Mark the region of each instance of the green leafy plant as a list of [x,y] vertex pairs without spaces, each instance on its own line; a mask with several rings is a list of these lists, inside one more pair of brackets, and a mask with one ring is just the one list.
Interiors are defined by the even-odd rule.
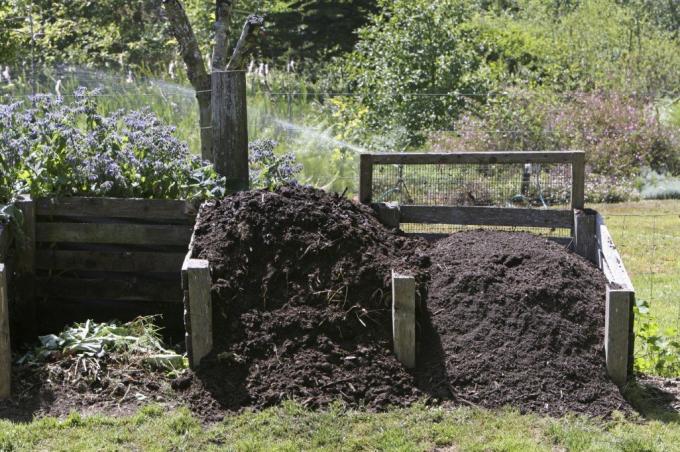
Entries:
[[649,302],[637,298],[634,310],[636,322],[636,341],[639,351],[634,358],[636,371],[664,376],[676,376],[680,371],[680,340],[678,340],[678,332],[670,327],[662,331],[657,322],[650,313]]
[[189,367],[186,357],[167,349],[163,344],[153,317],[139,317],[132,321],[124,323],[115,322],[99,323],[89,320],[83,323],[76,323],[66,328],[59,335],[51,334],[39,337],[39,344],[31,351],[20,358],[18,363],[27,365],[58,364],[60,368],[68,367],[74,370],[65,374],[74,378],[84,378],[89,381],[98,381],[106,377],[104,370],[111,362],[124,363],[133,367],[142,367],[153,370],[158,369],[175,373]]
[[98,196],[189,199],[220,196],[224,193],[223,178],[218,177],[212,165],[189,153],[187,145],[174,135],[174,128],[165,125],[149,111],[118,111],[105,115],[98,114],[96,98],[92,93],[80,88],[75,92],[73,103],[66,103],[60,96],[36,95],[31,103],[17,102],[0,106],[0,203],[8,204],[21,194],[29,194],[35,197],[48,196]]

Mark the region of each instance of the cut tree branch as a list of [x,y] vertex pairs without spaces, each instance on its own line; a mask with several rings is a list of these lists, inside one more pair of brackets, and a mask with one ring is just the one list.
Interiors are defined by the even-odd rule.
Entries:
[[256,15],[250,15],[245,22],[241,35],[236,45],[231,58],[225,70],[240,70],[245,69],[248,55],[257,47],[259,37],[264,31],[264,17]]
[[215,33],[215,43],[213,48],[212,61],[212,68],[216,70],[223,70],[227,64],[227,52],[229,47],[230,25],[231,18],[234,2],[234,0],[216,0],[216,10],[215,14],[216,20],[214,27]]

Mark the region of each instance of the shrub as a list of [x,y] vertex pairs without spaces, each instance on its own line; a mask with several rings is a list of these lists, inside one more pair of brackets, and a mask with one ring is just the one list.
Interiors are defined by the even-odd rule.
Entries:
[[648,166],[658,171],[680,174],[680,133],[674,128],[660,122],[657,113],[646,100],[614,92],[571,93],[566,95],[558,95],[548,91],[529,91],[518,89],[509,89],[506,96],[495,99],[483,106],[474,114],[465,115],[454,123],[455,134],[439,146],[483,150],[553,150],[580,149],[586,151],[586,159],[593,172],[605,175],[630,177],[639,174],[641,167]]
[[20,102],[0,106],[0,204],[9,202],[19,194],[26,193],[36,197],[52,195],[65,196],[97,196],[188,199],[223,195],[223,183],[210,164],[189,153],[186,144],[174,136],[174,128],[164,125],[149,111],[118,112],[105,116],[97,114],[96,98],[81,88],[74,95],[75,101],[67,105],[60,97],[40,95],[32,99],[32,105]]

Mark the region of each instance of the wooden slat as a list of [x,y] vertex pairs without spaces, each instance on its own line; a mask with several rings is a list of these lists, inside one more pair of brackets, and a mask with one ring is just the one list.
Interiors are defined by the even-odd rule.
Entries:
[[41,242],[111,244],[146,245],[165,245],[188,246],[191,234],[191,228],[187,225],[156,225],[122,224],[78,223],[41,223],[36,224],[36,241]]
[[446,153],[371,153],[370,157],[373,164],[460,164],[472,163],[483,164],[508,163],[572,163],[579,155],[583,155],[583,151],[528,152],[518,152],[468,152]]
[[596,228],[598,243],[601,255],[601,260],[600,264],[603,272],[610,283],[615,285],[615,289],[634,291],[632,283],[623,263],[623,261],[605,224],[602,216],[598,213],[597,218],[597,228]]
[[9,300],[7,279],[8,277],[5,265],[0,262],[0,400],[9,398],[11,394],[11,370],[12,366],[9,321]]
[[49,277],[37,278],[37,297],[68,299],[115,300],[124,301],[139,301],[181,303],[182,299],[182,294],[179,282],[156,280],[138,277],[126,278],[118,276],[107,278],[83,278]]
[[47,198],[36,200],[36,212],[38,216],[78,217],[117,218],[123,218],[158,221],[190,221],[196,216],[196,209],[190,202],[178,200],[162,200],[127,198],[101,198],[79,197],[65,197],[61,198]]
[[152,272],[163,273],[180,272],[184,254],[180,253],[145,252],[110,252],[86,251],[41,250],[37,251],[36,268],[43,270],[67,270],[125,272]]
[[573,219],[571,210],[558,210],[515,208],[478,207],[428,206],[405,205],[400,207],[401,211],[400,223],[448,224],[532,227],[565,228],[571,228]]
[[9,250],[10,242],[10,233],[7,227],[1,224],[0,225],[0,262],[3,262],[5,260]]

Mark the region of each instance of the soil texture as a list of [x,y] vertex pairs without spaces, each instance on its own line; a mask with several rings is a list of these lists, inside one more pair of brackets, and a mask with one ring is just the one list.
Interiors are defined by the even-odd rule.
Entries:
[[368,208],[337,195],[306,187],[286,186],[273,192],[253,191],[240,193],[203,208],[195,232],[194,257],[208,259],[213,270],[213,295],[215,352],[203,363],[199,372],[205,386],[226,408],[233,409],[244,406],[265,407],[293,398],[310,407],[324,406],[334,400],[342,400],[352,405],[375,409],[408,404],[422,397],[413,377],[391,353],[391,268],[416,275],[419,286],[424,289],[429,265],[426,242],[406,237],[381,225]]
[[464,404],[473,404],[491,408],[507,405],[526,411],[542,412],[558,416],[570,412],[607,416],[614,410],[627,411],[629,406],[606,374],[603,345],[605,280],[600,270],[576,254],[555,243],[531,234],[487,231],[457,233],[435,243],[431,250],[432,267],[418,364],[421,387],[438,388],[440,397]]

